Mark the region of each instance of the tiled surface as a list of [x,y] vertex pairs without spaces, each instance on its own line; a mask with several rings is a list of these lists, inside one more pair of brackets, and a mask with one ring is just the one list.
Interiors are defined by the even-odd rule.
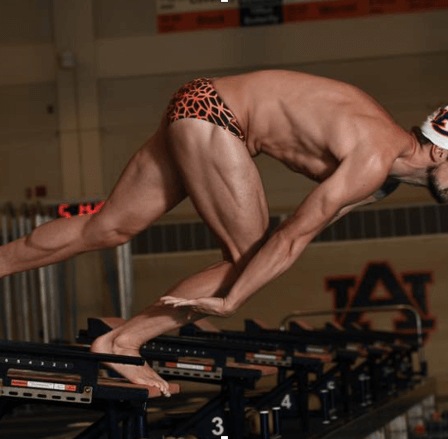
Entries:
[[[416,206],[373,210],[355,211],[347,215],[323,231],[315,238],[314,242],[323,242],[370,239],[444,233],[448,233],[448,205],[427,205],[425,206]],[[133,254],[148,254],[215,249],[219,248],[219,243],[204,223],[197,222],[185,223],[158,225],[149,228],[133,239]],[[272,232],[280,223],[279,216],[270,217],[270,232]]]

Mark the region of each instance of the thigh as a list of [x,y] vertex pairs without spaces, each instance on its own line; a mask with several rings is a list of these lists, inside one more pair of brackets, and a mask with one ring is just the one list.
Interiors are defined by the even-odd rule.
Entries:
[[[163,125],[132,157],[122,173],[100,212],[92,218],[92,222],[87,232],[92,235],[101,231],[114,235],[121,235],[125,238],[133,236],[146,228],[163,214],[171,209],[186,197],[185,191],[179,174],[168,150]],[[95,236],[90,237],[95,241]]]
[[222,243],[235,262],[247,254],[251,254],[262,241],[266,235],[269,223],[268,208],[259,172],[244,143],[224,129],[208,122],[195,119],[183,119],[171,124],[168,129],[170,150],[180,172],[187,192],[200,215]]

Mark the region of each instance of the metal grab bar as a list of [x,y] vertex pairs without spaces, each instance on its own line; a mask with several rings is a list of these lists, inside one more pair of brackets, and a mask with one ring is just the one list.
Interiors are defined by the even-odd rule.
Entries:
[[[48,282],[46,274],[46,267],[41,267],[37,269],[38,274],[39,286],[39,295],[41,311],[41,319],[43,342],[48,344],[53,336],[50,327],[50,305],[48,297]],[[35,214],[35,226],[38,227],[42,225],[46,222],[45,219],[44,214],[40,205],[38,205]]]
[[337,313],[375,312],[388,312],[401,311],[405,310],[410,311],[414,314],[417,334],[418,350],[419,359],[421,364],[425,363],[425,354],[423,346],[423,329],[421,317],[415,308],[409,305],[402,304],[400,305],[390,305],[371,307],[359,307],[347,309],[345,308],[337,308],[330,310],[299,311],[295,311],[283,318],[280,324],[280,330],[285,331],[286,329],[286,324],[292,319],[296,317],[306,317],[330,315]]
[[[2,305],[3,309],[4,329],[5,333],[2,336],[7,340],[12,340],[14,336],[13,325],[12,291],[11,276],[7,276],[3,278],[3,301]],[[11,207],[7,205],[3,207],[2,220],[2,236],[1,245],[6,245],[10,240],[9,233],[9,229],[11,213]]]

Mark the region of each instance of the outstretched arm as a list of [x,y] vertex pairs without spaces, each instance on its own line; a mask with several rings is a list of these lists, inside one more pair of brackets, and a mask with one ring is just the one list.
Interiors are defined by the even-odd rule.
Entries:
[[256,292],[262,287],[289,269],[311,241],[322,230],[344,209],[361,203],[377,192],[387,177],[391,163],[364,149],[354,153],[343,161],[335,173],[311,192],[291,217],[285,220],[265,244],[250,261],[225,298],[208,298],[189,300],[167,297],[162,298],[163,303],[177,306],[189,306],[192,311],[208,315],[228,316],[232,314]]

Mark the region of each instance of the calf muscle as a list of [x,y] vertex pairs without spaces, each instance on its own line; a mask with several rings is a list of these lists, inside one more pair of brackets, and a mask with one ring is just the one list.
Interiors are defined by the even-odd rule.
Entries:
[[96,243],[87,241],[84,236],[84,231],[88,223],[92,217],[88,216],[81,216],[68,219],[58,219],[44,224],[37,228],[30,234],[8,244],[0,246],[0,277],[48,265],[62,261],[81,253],[101,248],[103,244]]

